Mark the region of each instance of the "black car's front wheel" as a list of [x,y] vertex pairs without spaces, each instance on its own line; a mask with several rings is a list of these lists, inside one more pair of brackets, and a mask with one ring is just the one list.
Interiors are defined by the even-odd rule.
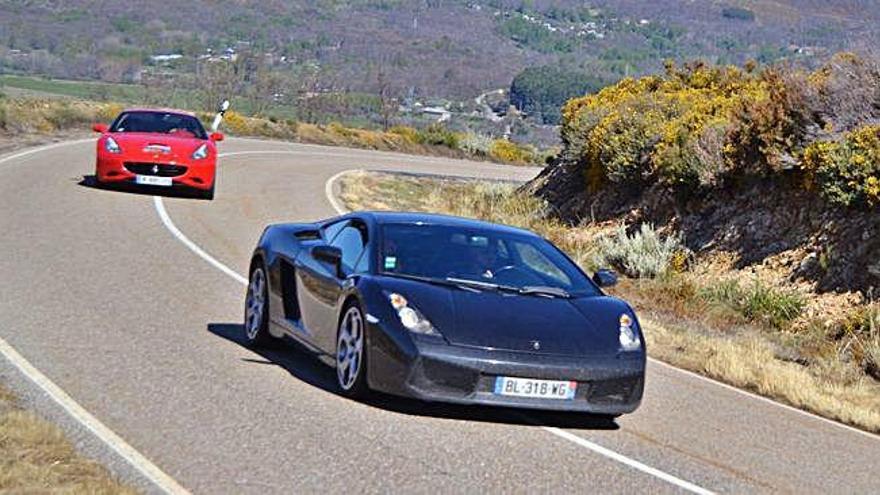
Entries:
[[256,262],[250,272],[245,304],[244,331],[246,343],[250,346],[262,346],[272,343],[275,339],[270,335],[268,330],[269,318],[268,284],[265,270],[260,262]]
[[339,385],[344,395],[352,397],[363,397],[368,391],[366,376],[366,354],[365,350],[366,334],[365,320],[362,312],[357,304],[347,306],[340,321],[337,336],[336,370]]

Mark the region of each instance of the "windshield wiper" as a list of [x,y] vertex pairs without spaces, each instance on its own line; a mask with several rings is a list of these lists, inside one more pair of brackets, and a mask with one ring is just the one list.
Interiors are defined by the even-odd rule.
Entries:
[[438,285],[449,286],[453,286],[463,290],[472,291],[477,291],[477,292],[486,287],[478,286],[473,286],[462,283],[467,281],[459,281],[455,279],[443,279],[414,275],[399,273],[389,273],[387,272],[382,275],[393,277],[411,280]]
[[517,287],[489,282],[449,277],[445,278],[449,282],[459,285],[479,289],[513,292],[517,293],[521,290]]
[[467,279],[463,279],[451,277],[445,278],[449,282],[459,285],[480,289],[521,293],[521,288],[513,286],[481,281]]
[[482,281],[450,277],[443,279],[398,273],[383,273],[387,276],[406,279],[440,285],[453,286],[463,290],[472,291],[481,291],[485,290],[510,292],[525,295],[536,295],[550,297],[570,298],[570,294],[563,289],[555,287],[545,286],[529,286],[519,287]]
[[526,286],[519,289],[519,293],[526,295],[530,294],[553,297],[569,298],[570,294],[563,289],[557,287],[543,286]]

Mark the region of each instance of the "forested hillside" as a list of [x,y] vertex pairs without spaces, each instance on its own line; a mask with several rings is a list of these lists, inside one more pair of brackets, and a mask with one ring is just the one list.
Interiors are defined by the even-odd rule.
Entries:
[[274,69],[292,73],[306,66],[317,68],[327,86],[373,92],[377,90],[376,66],[381,66],[400,93],[461,98],[475,96],[483,90],[506,87],[523,68],[550,64],[609,80],[660,69],[664,58],[706,58],[709,62],[736,63],[751,58],[764,62],[787,58],[809,61],[843,49],[872,49],[878,45],[880,10],[872,0],[701,1],[681,0],[640,1],[510,0],[469,1],[459,0],[338,0],[323,2],[268,0],[215,0],[118,2],[107,0],[0,0],[0,66],[4,70],[46,74],[59,77],[136,81],[155,55],[183,55],[167,64],[178,70],[195,71],[201,56],[223,54],[226,49],[256,52]]

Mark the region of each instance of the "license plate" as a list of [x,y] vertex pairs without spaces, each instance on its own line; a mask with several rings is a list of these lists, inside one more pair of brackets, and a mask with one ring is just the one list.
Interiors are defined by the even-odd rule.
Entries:
[[140,175],[136,175],[136,183],[142,185],[168,186],[172,186],[172,178],[168,177],[150,176]]
[[498,395],[552,399],[574,399],[577,387],[577,382],[573,381],[557,381],[533,379],[508,377],[496,377],[494,390],[494,394]]

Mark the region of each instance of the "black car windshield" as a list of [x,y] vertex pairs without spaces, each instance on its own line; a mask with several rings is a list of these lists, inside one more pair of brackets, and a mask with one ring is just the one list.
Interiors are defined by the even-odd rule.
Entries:
[[169,112],[149,111],[125,112],[118,116],[111,126],[110,132],[119,132],[156,133],[179,135],[201,139],[207,139],[206,131],[199,120],[193,116]]
[[573,263],[549,243],[541,238],[507,231],[476,227],[425,224],[386,224],[384,228],[379,270],[384,274],[429,279],[467,285],[476,289],[496,287],[518,290],[525,294],[556,296],[575,296],[598,295],[599,291]]

